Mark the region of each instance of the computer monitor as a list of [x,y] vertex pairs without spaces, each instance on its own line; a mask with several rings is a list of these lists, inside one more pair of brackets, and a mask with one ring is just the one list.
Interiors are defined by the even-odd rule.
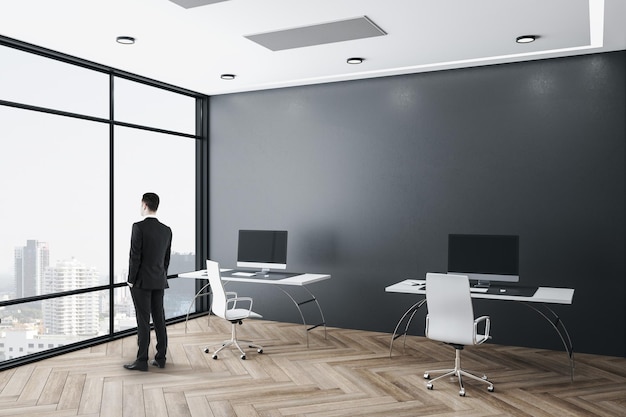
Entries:
[[519,236],[513,235],[485,235],[463,234],[450,234],[448,240],[448,272],[469,276],[470,280],[478,281],[475,286],[486,287],[493,281],[508,282],[519,282]]
[[278,269],[282,270],[286,269],[287,259],[287,231],[261,230],[239,230],[237,260],[237,267],[244,268],[259,268],[264,274],[271,269]]

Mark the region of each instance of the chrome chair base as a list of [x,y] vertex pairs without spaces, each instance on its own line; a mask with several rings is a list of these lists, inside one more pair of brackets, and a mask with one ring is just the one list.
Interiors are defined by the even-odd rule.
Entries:
[[[242,322],[238,320],[239,321],[232,321],[231,334],[231,339],[223,342],[221,346],[213,353],[212,358],[217,360],[218,356],[218,353],[224,349],[233,346],[237,348],[241,354],[240,358],[245,361],[246,355],[245,351],[241,347],[237,338],[236,329],[236,324],[242,324]],[[250,342],[246,342],[249,348],[255,348],[259,354],[263,354],[263,347],[259,345]],[[205,354],[210,352],[208,347],[204,349]]]
[[[487,379],[486,375],[479,377],[471,373],[461,369],[460,352],[462,348],[455,347],[456,354],[455,359],[455,368],[451,369],[446,369],[427,371],[424,374],[424,379],[430,380],[426,384],[427,389],[431,390],[434,389],[433,382],[448,376],[457,376],[460,388],[459,395],[461,396],[465,396],[465,390],[462,379],[463,376],[479,381],[489,384],[487,388],[489,392],[493,392],[494,388],[493,383]],[[431,373],[443,373],[443,374],[431,380]]]

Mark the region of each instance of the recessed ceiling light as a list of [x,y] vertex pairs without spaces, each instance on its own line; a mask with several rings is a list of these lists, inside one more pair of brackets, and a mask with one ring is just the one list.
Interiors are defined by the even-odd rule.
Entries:
[[226,80],[234,80],[236,77],[236,75],[232,74],[222,74],[220,77],[221,79]]
[[116,39],[117,42],[121,44],[125,44],[130,45],[135,43],[135,38],[130,36],[118,36]]
[[540,37],[536,35],[524,35],[517,37],[516,40],[517,43],[530,43],[535,41],[535,40]]
[[348,64],[361,64],[364,60],[364,58],[354,57],[350,58],[348,58],[347,61]]

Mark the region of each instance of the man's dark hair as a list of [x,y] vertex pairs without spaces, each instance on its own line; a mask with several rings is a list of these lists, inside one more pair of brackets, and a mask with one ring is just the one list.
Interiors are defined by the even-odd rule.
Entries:
[[143,195],[142,200],[145,203],[149,210],[156,212],[158,208],[160,200],[158,195],[155,193],[148,192]]

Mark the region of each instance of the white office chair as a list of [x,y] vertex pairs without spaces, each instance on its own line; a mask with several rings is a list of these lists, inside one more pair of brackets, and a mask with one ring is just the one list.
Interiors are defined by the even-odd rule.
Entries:
[[[474,316],[468,277],[461,275],[428,273],[426,277],[426,299],[428,311],[426,318],[425,336],[430,339],[443,342],[455,348],[456,355],[454,368],[429,371],[424,372],[424,378],[429,380],[426,385],[428,389],[433,389],[433,382],[447,376],[457,376],[460,388],[459,394],[465,397],[465,391],[462,380],[462,375],[488,384],[488,391],[493,392],[495,387],[485,376],[479,377],[461,369],[461,358],[460,353],[465,345],[476,345],[481,344],[489,339],[490,319],[487,315],[475,319]],[[430,381],[430,373],[445,373]],[[480,334],[478,327],[483,322],[484,334]]]
[[[217,359],[217,354],[224,348],[234,345],[241,353],[241,359],[246,359],[246,355],[238,341],[236,331],[236,326],[242,324],[242,320],[248,318],[262,318],[261,315],[252,311],[253,299],[250,297],[238,297],[236,292],[226,292],[222,283],[219,265],[216,261],[207,260],[207,273],[212,295],[212,311],[215,315],[231,322],[231,339],[223,343],[222,346],[213,353],[212,358]],[[263,353],[263,347],[258,345],[249,343],[249,348],[256,348],[258,353]],[[241,303],[245,303],[249,308],[238,308]],[[209,349],[205,348],[205,353],[209,353]]]

